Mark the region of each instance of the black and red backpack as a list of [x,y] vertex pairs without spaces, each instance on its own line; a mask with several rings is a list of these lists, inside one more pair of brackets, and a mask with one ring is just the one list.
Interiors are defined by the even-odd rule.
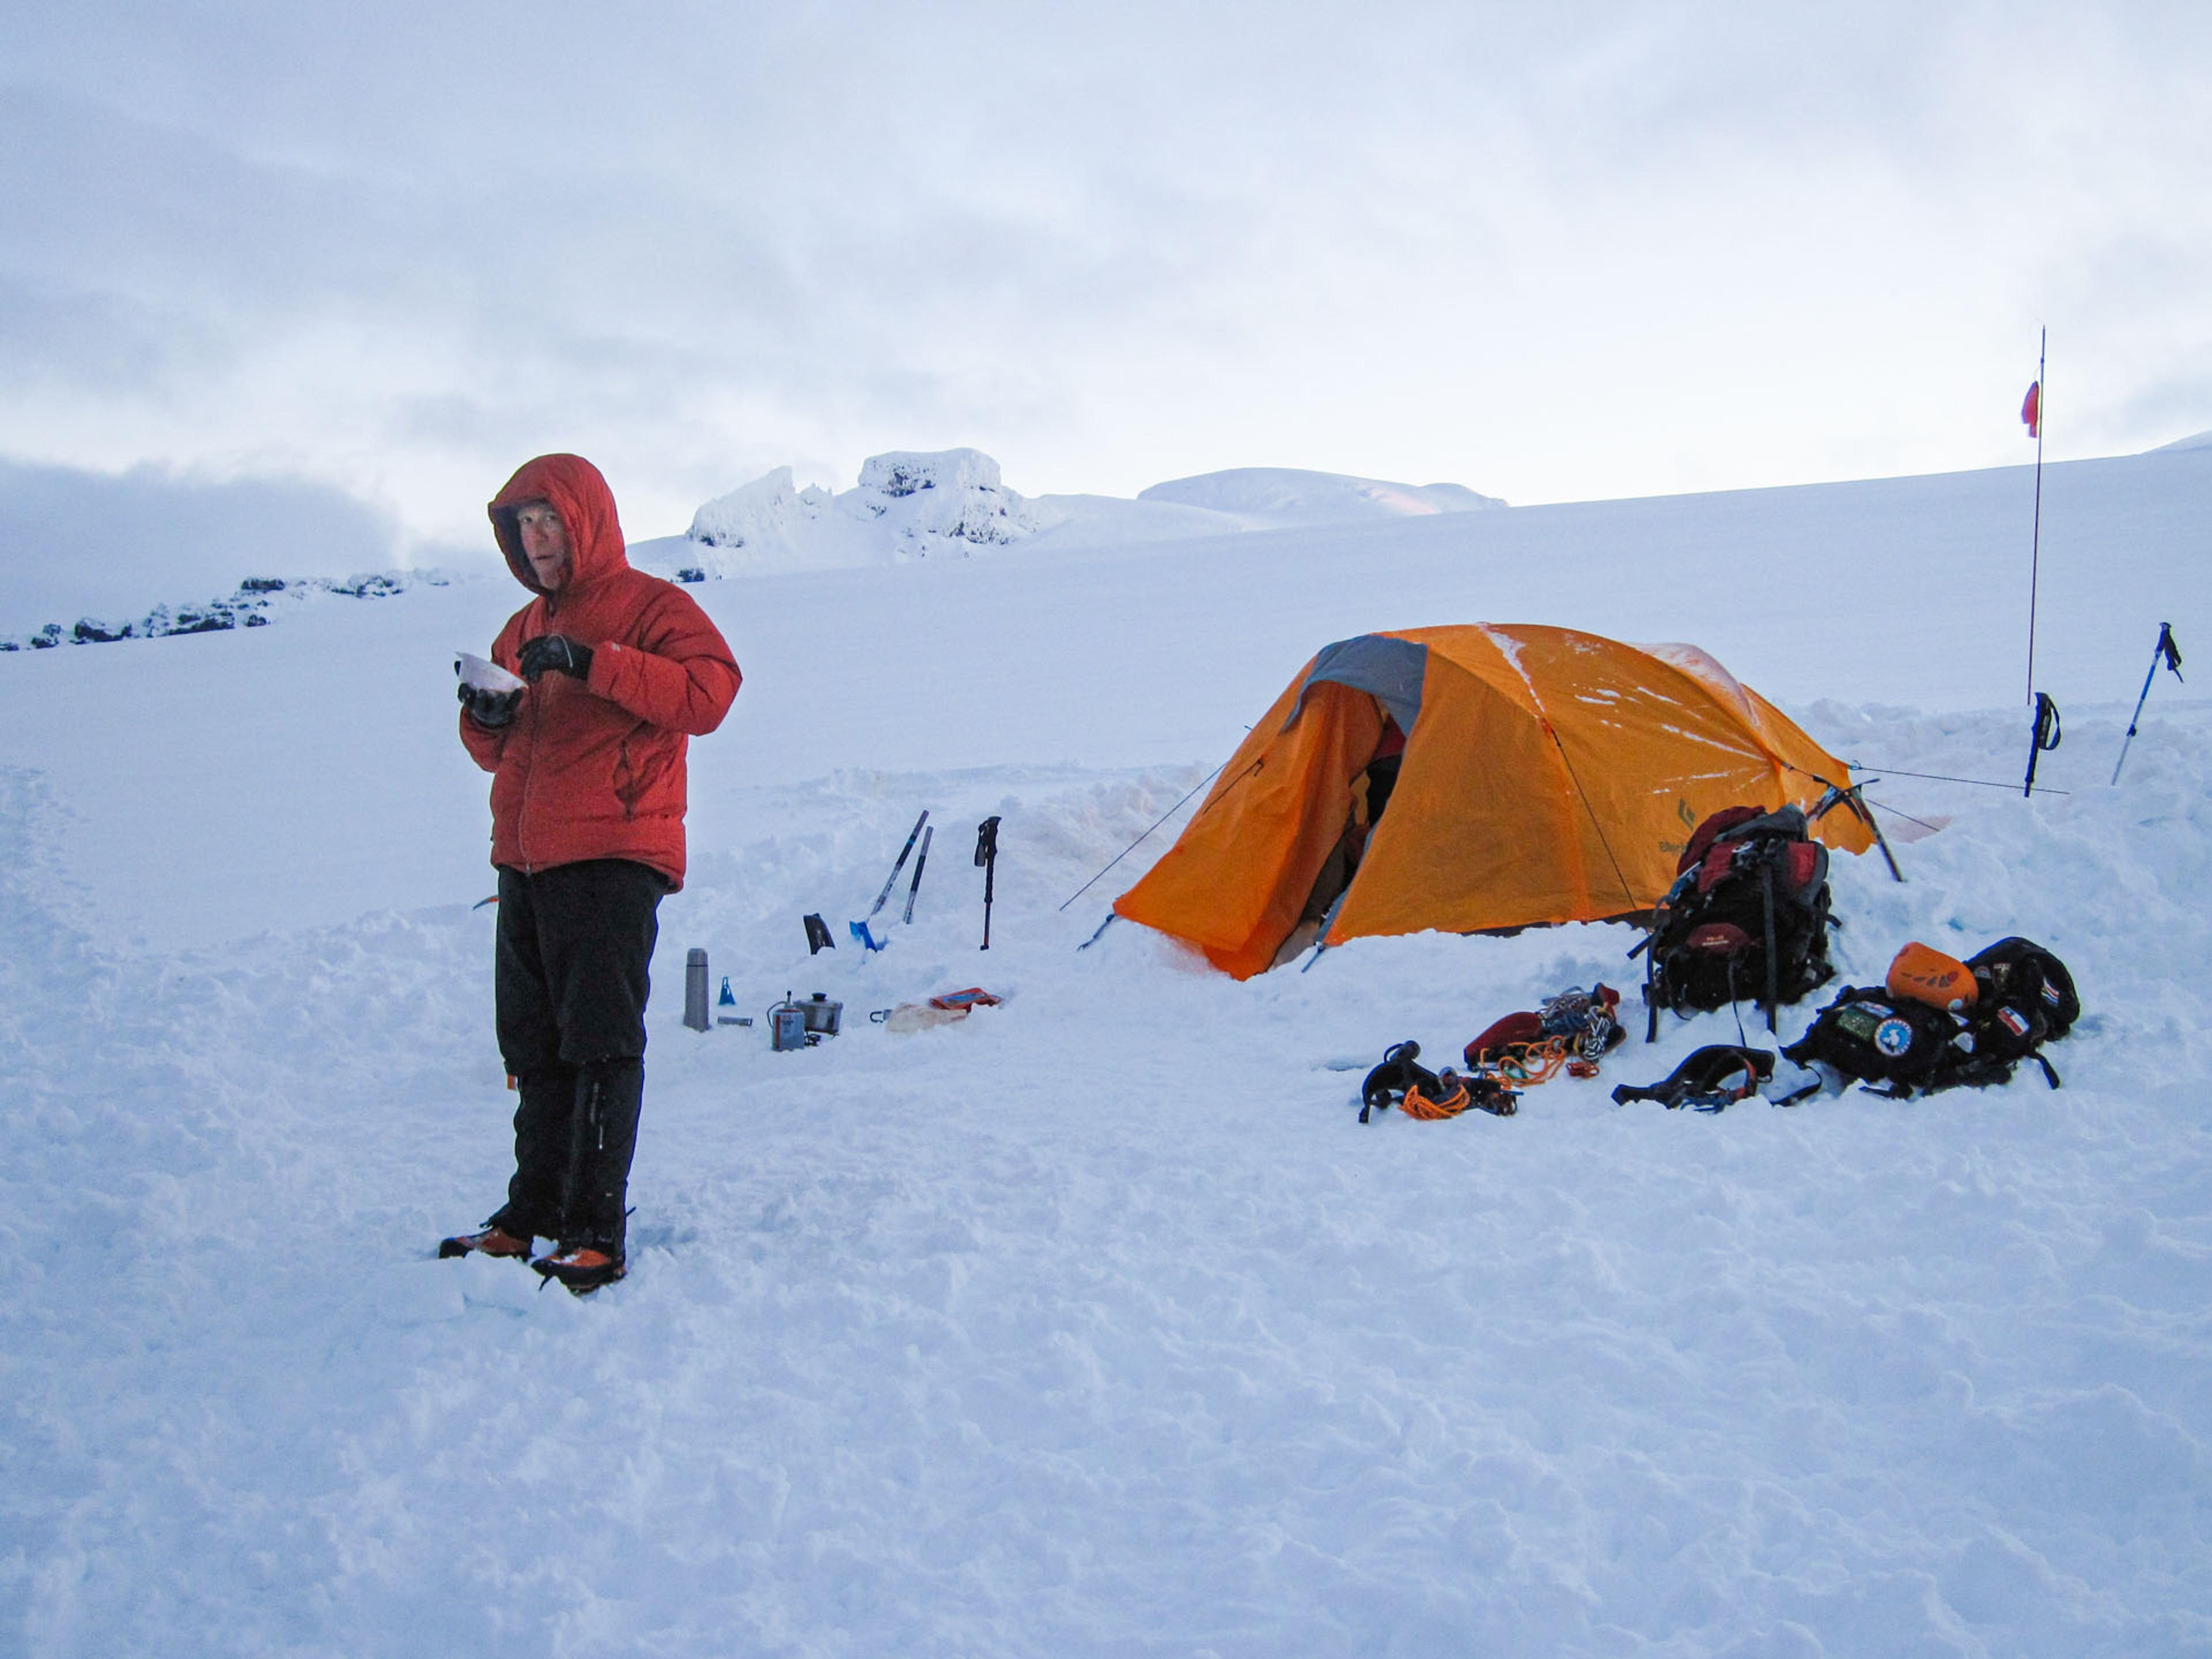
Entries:
[[1833,977],[1826,936],[1838,923],[1831,916],[1827,849],[1810,838],[1805,812],[1792,805],[1768,811],[1752,805],[1727,808],[1709,817],[1695,829],[1678,862],[1678,879],[1654,911],[1650,933],[1636,950],[1646,953],[1647,1040],[1655,1036],[1661,1008],[1685,1014],[1750,1000],[1765,1007],[1770,1030],[1778,1005],[1798,1001]]

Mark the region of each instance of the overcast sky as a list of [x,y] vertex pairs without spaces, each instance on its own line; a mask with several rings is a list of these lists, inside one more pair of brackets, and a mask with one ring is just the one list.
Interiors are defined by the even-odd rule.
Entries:
[[2212,426],[2212,7],[2196,4],[1356,4],[715,3],[35,4],[0,0],[0,462],[337,487],[417,538],[483,541],[483,501],[531,453],[576,449],[610,473],[633,538],[680,531],[698,503],[781,464],[842,489],[882,449],[980,447],[1022,493],[1112,492],[1229,465],[1287,465],[1468,486],[1522,503],[1947,470],[2033,459],[2016,416],[2047,323],[2051,455],[2118,453]]

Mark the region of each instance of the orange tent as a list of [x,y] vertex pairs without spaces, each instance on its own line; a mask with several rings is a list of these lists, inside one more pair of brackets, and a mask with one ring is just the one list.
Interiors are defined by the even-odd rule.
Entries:
[[[1328,646],[1298,674],[1242,744],[1176,844],[1115,906],[1115,913],[1198,945],[1218,967],[1243,979],[1271,967],[1300,922],[1326,907],[1325,942],[1434,929],[1460,932],[1622,917],[1649,910],[1671,885],[1689,831],[1711,812],[1737,804],[1812,808],[1830,785],[1850,787],[1847,769],[1768,702],[1693,646],[1637,647],[1555,626],[1474,624],[1366,635]],[[1385,720],[1404,735],[1395,786],[1337,896],[1316,889],[1328,866],[1340,882],[1374,758],[1395,746]],[[1862,853],[1872,838],[1848,806],[1817,819],[1814,831],[1831,846]]]

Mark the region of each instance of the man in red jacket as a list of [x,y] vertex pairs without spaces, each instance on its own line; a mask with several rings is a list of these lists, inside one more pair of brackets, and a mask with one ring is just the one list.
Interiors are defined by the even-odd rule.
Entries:
[[509,619],[493,646],[492,660],[529,684],[503,694],[461,686],[460,738],[477,763],[492,774],[493,860],[500,876],[495,994],[498,1042],[520,1099],[514,1120],[516,1167],[506,1202],[478,1231],[444,1240],[440,1255],[529,1257],[534,1236],[555,1239],[556,1249],[532,1265],[580,1293],[624,1275],[627,1182],[641,1101],[644,1015],[659,898],[683,883],[687,738],[714,731],[726,714],[742,678],[726,641],[693,599],[678,586],[629,568],[612,495],[599,471],[580,457],[555,454],[526,463],[489,506],[489,519],[511,571],[537,597]]

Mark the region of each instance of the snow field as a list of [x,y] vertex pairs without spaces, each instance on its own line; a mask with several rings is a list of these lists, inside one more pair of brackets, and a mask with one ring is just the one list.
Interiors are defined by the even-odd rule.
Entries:
[[[1846,970],[1871,980],[1906,936],[1971,947],[2012,929],[2063,945],[2089,1015],[2053,1056],[2066,1079],[1899,1105],[1864,1097],[1701,1116],[1606,1099],[1734,1028],[1723,1012],[1622,1050],[1599,1082],[1531,1090],[1515,1120],[1356,1123],[1356,1070],[1405,1035],[1443,1057],[1494,1016],[1568,983],[1628,977],[1620,929],[1364,941],[1240,987],[1127,923],[1073,951],[1180,819],[1061,915],[1052,907],[1197,780],[1191,772],[840,775],[773,793],[777,835],[702,860],[665,912],[629,1282],[579,1303],[509,1264],[426,1261],[431,1243],[495,1204],[507,1174],[506,1096],[489,1042],[489,915],[454,905],[167,957],[113,956],[43,908],[60,819],[18,773],[8,780],[4,1053],[26,1083],[4,1212],[21,1291],[2,1316],[10,1472],[0,1604],[29,1652],[544,1653],[2195,1653],[2207,1644],[2212,1152],[2203,1124],[2212,731],[2197,712],[2146,727],[2123,787],[2036,800],[1896,779],[1876,794],[1953,824],[1900,852],[1905,887],[1867,859],[1838,864]],[[820,988],[846,1002],[847,1034],[804,1054],[771,1054],[763,1031],[680,1028],[683,951],[699,942],[749,1005]],[[883,956],[805,956],[799,909],[860,913],[924,799],[940,828],[914,925]],[[1864,717],[1887,752],[1984,776],[2009,764],[2011,720]],[[961,1024],[901,1039],[866,1026],[866,1008],[975,981],[1012,994]],[[1006,815],[993,951],[981,955],[973,823]],[[2086,720],[2049,764],[2069,788],[2118,735]]]
[[[2159,619],[2201,640],[2212,460],[2202,450],[2050,469],[2039,676],[2067,711],[2037,799],[1895,772],[2017,780],[2026,733],[2016,696],[2025,471],[1439,517],[1123,548],[1066,546],[702,584],[748,677],[730,724],[692,750],[691,883],[664,905],[629,1281],[579,1303],[513,1265],[428,1259],[503,1190],[512,1106],[492,1045],[484,782],[453,742],[452,653],[483,647],[520,595],[501,579],[299,609],[270,629],[0,658],[0,1229],[16,1289],[0,1306],[0,1652],[363,1655],[956,1654],[2178,1655],[2212,1652],[2211,1171],[2203,988],[2212,981],[2212,705],[2161,675],[2120,788],[2105,786]],[[1202,777],[1318,645],[1366,629],[1471,619],[1542,621],[1703,646],[1866,771],[1899,842],[1903,887],[1873,858],[1837,863],[1844,973],[1872,981],[1908,938],[1962,951],[2021,932],[2070,963],[2088,1015],[2051,1056],[2066,1079],[1901,1104],[1862,1095],[1707,1116],[1608,1102],[1735,1026],[1711,1015],[1528,1095],[1516,1119],[1355,1122],[1360,1073],[1407,1036],[1442,1061],[1494,1018],[1571,984],[1635,983],[1621,929],[1363,941],[1240,987],[1127,923],[1074,949],[1182,824],[1180,817],[1063,913],[1054,907]],[[847,1034],[805,1054],[771,1054],[764,1031],[681,1028],[684,951],[698,945],[754,1013],[789,989],[842,999]],[[938,829],[915,921],[882,956],[805,956],[799,916],[862,915],[921,807]],[[901,1039],[866,1024],[866,1011],[975,982],[1011,995],[963,1024]],[[982,955],[974,824],[1005,816],[992,951]]]

